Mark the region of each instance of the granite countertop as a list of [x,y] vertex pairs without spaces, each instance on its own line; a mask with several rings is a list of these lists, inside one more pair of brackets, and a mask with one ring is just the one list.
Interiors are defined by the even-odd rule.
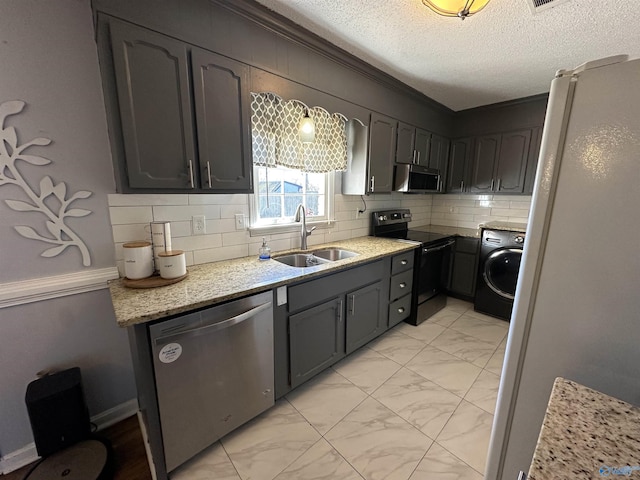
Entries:
[[[343,241],[313,246],[307,252],[329,247],[337,247],[359,253],[359,256],[311,267],[292,267],[273,260],[261,261],[255,256],[192,266],[188,267],[188,277],[178,283],[161,287],[146,289],[136,289],[125,287],[120,279],[109,282],[109,288],[118,326],[125,327],[208,306],[228,300],[271,289],[284,284],[305,280],[347,267],[351,267],[415,248],[417,244],[410,242],[367,236]],[[299,252],[299,249],[286,252],[272,252],[275,256],[292,252]]]
[[594,479],[608,476],[612,477],[634,475],[640,476],[640,408],[563,378],[557,378],[554,383],[546,413],[528,476],[528,480],[545,480],[558,478],[569,479]]
[[436,225],[428,225],[412,228],[411,230],[427,232],[432,233],[438,233],[448,235],[455,235],[463,237],[476,238],[480,238],[480,228],[476,229],[469,228],[455,227]]
[[480,224],[479,228],[491,229],[492,230],[512,231],[517,232],[526,233],[527,223],[510,222],[502,221],[494,221],[492,222],[488,222],[484,224]]

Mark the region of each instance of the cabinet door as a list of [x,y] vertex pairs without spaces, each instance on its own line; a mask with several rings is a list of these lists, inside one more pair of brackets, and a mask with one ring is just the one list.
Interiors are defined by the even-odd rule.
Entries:
[[410,125],[405,124],[400,122],[398,123],[397,138],[396,155],[395,159],[396,163],[408,164],[415,163],[416,159],[415,149],[414,149],[416,129]]
[[492,192],[494,185],[494,174],[500,146],[500,134],[496,135],[489,135],[476,138],[470,191],[482,193],[487,192]]
[[526,171],[524,193],[531,195],[533,191],[535,180],[541,145],[542,133],[542,127],[537,127],[532,130],[532,136],[530,145]]
[[119,108],[121,120],[128,181],[130,188],[183,189],[195,188],[196,179],[194,170],[195,154],[187,53],[187,44],[135,26],[114,20],[110,24],[111,38]]
[[474,297],[475,291],[477,273],[480,243],[479,239],[469,238],[457,238],[451,273],[450,291],[458,295],[470,298]]
[[251,180],[252,154],[250,136],[250,104],[249,71],[248,66],[213,53],[198,49],[192,49],[192,66],[196,119],[198,138],[199,164],[202,187],[206,189],[251,192]]
[[527,160],[529,153],[529,148],[531,137],[531,129],[507,133],[502,135],[495,177],[497,182],[495,189],[498,192],[513,193],[523,193],[524,187]]
[[392,178],[396,147],[396,139],[397,121],[391,118],[375,113],[371,113],[370,132],[369,165],[369,182],[366,190],[373,193],[387,193],[392,191]]
[[345,352],[344,344],[343,297],[339,297],[289,317],[289,332],[291,383],[292,388],[296,387],[331,365],[344,356]]
[[443,175],[445,171],[448,153],[449,141],[445,138],[436,134],[432,134],[431,138],[429,159],[427,167],[440,170]]
[[447,191],[454,193],[462,193],[469,188],[468,181],[471,158],[471,138],[462,138],[451,141],[451,150],[448,169]]
[[429,162],[430,149],[431,145],[431,133],[420,129],[416,129],[415,140],[416,163],[423,166],[428,166]]
[[387,307],[382,303],[386,296],[382,294],[382,282],[378,282],[368,286],[347,294],[346,335],[346,353],[349,354],[368,342],[380,334],[384,328],[384,319],[382,315],[383,311],[386,311]]

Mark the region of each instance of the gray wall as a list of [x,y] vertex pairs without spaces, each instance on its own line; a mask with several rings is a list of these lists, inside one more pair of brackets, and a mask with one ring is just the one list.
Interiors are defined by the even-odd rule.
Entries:
[[[107,194],[114,192],[113,174],[89,0],[3,0],[0,4],[0,63],[2,70],[0,85],[0,103],[18,99],[28,103],[23,113],[10,117],[7,123],[17,128],[19,143],[41,136],[52,138],[53,143],[46,147],[34,147],[31,152],[51,159],[53,163],[43,167],[29,166],[23,170],[36,190],[41,178],[48,174],[56,182],[65,181],[68,191],[88,190],[94,193],[91,198],[77,202],[77,207],[92,210],[92,215],[67,221],[87,243],[92,256],[92,269],[115,266],[113,243],[107,204]],[[40,370],[78,366],[82,369],[85,390],[91,414],[97,414],[135,397],[135,388],[126,332],[116,326],[108,290],[96,291],[0,310],[0,439],[0,455],[4,456],[28,444],[32,439],[24,401],[26,386]],[[4,199],[24,200],[22,189],[12,186],[0,185],[0,284],[86,270],[76,249],[69,249],[55,258],[44,258],[39,255],[48,246],[41,242],[23,238],[14,231],[13,225],[30,225],[46,233],[42,214],[33,212],[16,212],[8,208]]]

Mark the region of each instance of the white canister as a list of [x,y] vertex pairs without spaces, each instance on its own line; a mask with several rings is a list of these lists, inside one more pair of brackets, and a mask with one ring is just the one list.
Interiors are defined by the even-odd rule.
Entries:
[[172,250],[172,246],[170,222],[151,222],[150,225],[151,235],[153,246],[153,252],[156,265],[156,270],[159,270],[158,264],[159,262],[159,252],[168,251]]
[[125,276],[130,279],[140,279],[150,277],[153,273],[153,257],[152,246],[150,242],[142,241],[138,241],[123,244],[124,258],[124,266]]
[[184,252],[181,250],[174,250],[172,251],[163,251],[159,253],[158,267],[161,277],[167,279],[172,279],[186,275],[186,260]]

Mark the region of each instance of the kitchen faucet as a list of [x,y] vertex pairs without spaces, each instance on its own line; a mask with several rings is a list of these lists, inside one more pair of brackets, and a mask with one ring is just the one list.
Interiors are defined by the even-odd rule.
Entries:
[[301,249],[306,251],[307,247],[307,238],[316,228],[315,226],[308,230],[306,228],[306,216],[305,207],[301,204],[299,204],[296,209],[294,221],[297,222],[302,221],[301,230]]

